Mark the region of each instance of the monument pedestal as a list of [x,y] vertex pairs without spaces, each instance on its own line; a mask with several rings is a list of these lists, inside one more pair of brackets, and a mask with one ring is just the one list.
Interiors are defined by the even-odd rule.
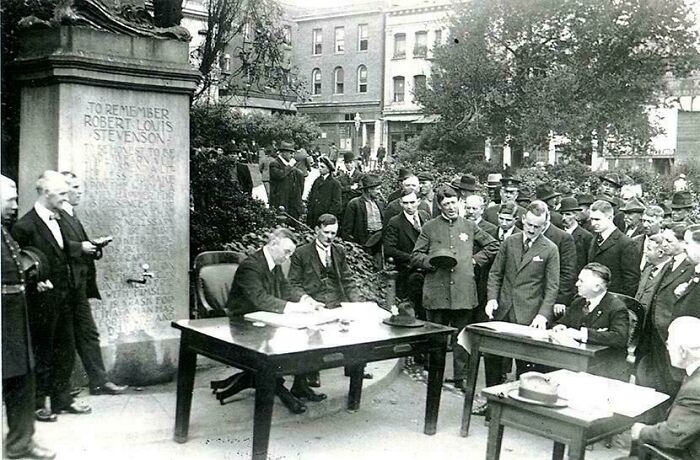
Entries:
[[[177,363],[177,335],[169,326],[170,321],[188,317],[189,225],[189,123],[190,99],[200,76],[188,63],[188,43],[176,40],[128,36],[73,26],[26,31],[21,41],[22,49],[14,65],[14,78],[22,84],[21,105],[19,184],[21,214],[31,207],[36,196],[35,180],[45,169],[72,171],[85,181],[85,194],[76,212],[91,237],[113,235],[114,240],[97,263],[97,282],[102,298],[91,305],[101,338],[105,363],[114,381],[138,385],[167,380],[173,376]],[[143,284],[126,281],[141,278],[144,263],[154,275]]]

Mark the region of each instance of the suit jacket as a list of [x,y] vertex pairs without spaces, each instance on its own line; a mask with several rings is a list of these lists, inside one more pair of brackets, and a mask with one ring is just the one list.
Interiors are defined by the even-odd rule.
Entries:
[[[388,203],[384,210],[383,219],[383,226],[386,227],[391,219],[396,216],[402,213],[403,209],[401,205],[401,197],[400,197],[393,200]],[[419,210],[429,215],[430,213],[430,209],[428,205],[424,202],[420,202],[418,206]],[[433,210],[438,209],[438,214],[439,212],[438,207]]]
[[[81,254],[81,256],[71,259],[71,267],[76,286],[80,286],[85,285],[87,298],[101,299],[96,281],[96,271],[94,259],[91,255]],[[88,241],[89,238],[81,222],[76,216],[72,216],[65,211],[61,211],[62,220],[66,225],[66,232],[69,238],[79,242]]]
[[327,213],[334,214],[339,220],[342,216],[342,199],[341,186],[337,179],[331,174],[326,179],[319,177],[313,183],[308,196],[307,203],[307,223],[310,227],[314,228],[320,215]]
[[593,236],[590,232],[585,229],[579,224],[571,234],[574,241],[576,252],[576,273],[579,273],[584,266],[588,263],[588,252]]
[[539,313],[550,321],[553,315],[553,307],[557,298],[559,287],[559,256],[556,245],[542,235],[537,238],[530,249],[523,255],[523,234],[515,234],[507,238],[500,248],[489,274],[487,295],[489,300],[497,300],[499,305],[495,312],[494,320],[507,320],[528,326]]
[[252,194],[252,192],[254,185],[250,171],[247,165],[241,161],[236,163],[236,178],[239,185],[242,191],[248,194]]
[[[341,235],[343,239],[362,245],[367,241],[369,234],[367,227],[367,211],[365,205],[365,200],[363,196],[351,199],[346,208],[342,222],[341,231]],[[384,204],[380,199],[376,203],[380,212],[380,218],[383,218]]]
[[498,240],[498,226],[491,223],[482,218],[478,223],[477,225],[483,230],[493,237],[494,239]]
[[[305,293],[315,298],[323,289],[323,267],[317,251],[315,241],[313,241],[297,248],[291,258],[291,263],[288,278],[292,294],[296,298],[301,298]],[[333,269],[339,282],[337,286],[339,297],[343,302],[355,302],[360,300],[360,294],[347,262],[345,252],[342,246],[338,244],[331,244],[331,258]]]
[[[498,242],[473,222],[460,217],[450,222],[441,216],[429,221],[424,225],[413,250],[411,258],[413,265],[426,270],[423,292],[423,306],[428,310],[441,309],[473,309],[478,306],[478,302],[473,260],[478,266],[483,266],[491,262],[498,249]],[[438,250],[449,250],[458,262],[454,269],[436,268],[429,263],[430,258]]]
[[357,166],[351,175],[345,173],[338,175],[338,180],[341,185],[342,201],[343,208],[345,208],[351,199],[360,196],[362,192],[359,190],[352,190],[352,186],[355,184],[359,184],[361,179],[363,175]]
[[602,264],[609,268],[611,272],[611,281],[608,287],[610,291],[624,294],[633,297],[637,290],[640,278],[639,257],[636,246],[632,240],[621,232],[619,229],[615,229],[607,239],[599,246],[594,238],[591,242],[588,254],[588,262],[597,262]]
[[[392,257],[398,269],[407,268],[410,262],[412,252],[416,241],[420,233],[406,218],[403,212],[391,218],[384,230],[383,240],[384,254],[386,258]],[[430,218],[427,213],[419,209],[417,212],[422,227]]]
[[623,349],[626,356],[627,350],[629,327],[629,316],[625,304],[611,293],[607,292],[603,297],[598,305],[589,313],[586,304],[586,300],[581,297],[577,297],[563,315],[556,323],[572,328],[579,329],[586,326],[588,335],[588,343],[608,346]]
[[678,297],[674,306],[671,320],[681,316],[689,316],[700,317],[700,276],[696,271],[688,283],[686,288]]
[[655,266],[648,263],[642,272],[641,271],[640,281],[637,292],[635,295],[635,299],[639,301],[644,307],[646,312],[649,313],[652,299],[655,294],[661,280],[664,268],[668,262],[660,269],[652,279],[651,273]]
[[559,289],[556,301],[559,304],[570,305],[575,294],[575,283],[578,272],[576,271],[577,257],[575,242],[572,236],[563,230],[553,224],[550,224],[543,235],[556,245],[559,255]]
[[241,316],[251,312],[263,310],[278,313],[283,313],[287,301],[298,301],[300,297],[293,294],[280,266],[276,266],[270,272],[262,248],[245,259],[240,265],[235,273],[226,307],[230,316]]
[[[34,365],[28,322],[28,316],[25,292],[14,294],[2,294],[2,375],[3,379],[24,375],[30,372]],[[27,286],[21,266],[18,262],[20,248],[3,225],[2,230],[2,284]]]
[[551,224],[562,230],[564,229],[563,217],[562,216],[558,211],[554,210],[550,210],[550,220]]
[[277,155],[269,164],[270,186],[269,206],[275,210],[281,206],[285,207],[286,212],[296,218],[301,214],[301,198],[303,189],[304,179],[302,171],[295,167],[285,165]]
[[686,380],[682,385],[671,407],[666,420],[655,425],[643,427],[640,432],[639,441],[657,446],[663,449],[671,449],[680,451],[682,460],[694,460],[700,458],[700,369],[696,369]]

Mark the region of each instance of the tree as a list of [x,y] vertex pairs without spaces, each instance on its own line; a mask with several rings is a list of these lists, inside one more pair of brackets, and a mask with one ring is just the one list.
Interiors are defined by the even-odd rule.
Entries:
[[304,93],[304,83],[294,78],[295,72],[291,65],[288,50],[288,36],[282,23],[282,9],[276,0],[208,0],[206,32],[203,42],[191,54],[193,60],[203,77],[194,99],[209,99],[210,91],[214,85],[226,89],[229,94],[246,95],[251,92],[267,93],[276,89],[280,95],[289,95],[295,97],[302,97]]
[[667,75],[684,76],[700,65],[697,48],[698,34],[693,30],[690,12],[681,0],[472,0],[461,7],[452,19],[450,42],[436,49],[429,87],[416,95],[427,111],[441,116],[436,128],[447,147],[458,151],[470,139],[482,137],[535,149],[545,146],[552,133],[569,137],[572,146],[590,153],[593,138],[597,141],[598,151],[643,151],[656,127],[649,123],[648,108],[660,105]]

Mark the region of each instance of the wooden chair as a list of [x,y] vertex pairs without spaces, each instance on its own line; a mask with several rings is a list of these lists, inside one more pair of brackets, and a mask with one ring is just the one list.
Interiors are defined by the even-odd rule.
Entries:
[[648,444],[643,444],[639,446],[638,459],[641,460],[682,460],[681,456],[662,450],[655,446]]

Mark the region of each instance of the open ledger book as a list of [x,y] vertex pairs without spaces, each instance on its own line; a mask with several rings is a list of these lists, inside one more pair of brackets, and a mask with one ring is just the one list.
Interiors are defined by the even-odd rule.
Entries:
[[347,303],[343,302],[340,307],[333,309],[324,309],[318,310],[312,313],[276,313],[264,311],[258,311],[244,315],[244,319],[249,321],[260,322],[273,326],[300,329],[316,326],[341,320],[358,320],[363,318],[367,318],[388,316],[388,312],[382,309],[374,302],[359,302]]

